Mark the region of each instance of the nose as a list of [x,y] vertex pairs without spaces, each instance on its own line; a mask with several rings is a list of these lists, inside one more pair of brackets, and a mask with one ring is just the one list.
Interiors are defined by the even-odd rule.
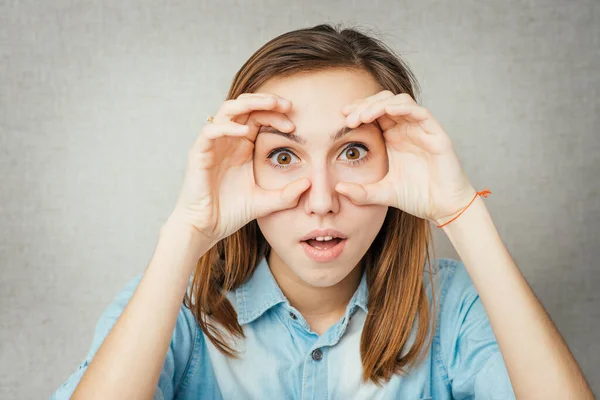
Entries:
[[337,180],[332,172],[325,167],[321,167],[314,169],[310,175],[311,185],[309,189],[303,194],[304,198],[304,206],[307,214],[326,215],[330,213],[334,214],[338,213],[340,205],[339,200],[339,194],[335,190]]

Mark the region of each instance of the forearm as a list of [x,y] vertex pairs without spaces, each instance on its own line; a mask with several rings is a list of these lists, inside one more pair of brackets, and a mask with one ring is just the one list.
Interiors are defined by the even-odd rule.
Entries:
[[489,319],[503,357],[517,398],[521,399],[534,398],[562,398],[593,399],[593,395],[585,379],[581,370],[562,337],[516,265],[501,239],[482,198],[478,196],[471,206],[455,220],[442,228],[455,248],[466,268],[476,288]]
[[161,230],[156,248],[143,276],[130,301],[93,358],[74,393],[72,399],[149,399],[153,397],[172,336],[184,295],[188,286],[190,276],[198,260],[213,244],[201,238],[190,230],[167,222]]

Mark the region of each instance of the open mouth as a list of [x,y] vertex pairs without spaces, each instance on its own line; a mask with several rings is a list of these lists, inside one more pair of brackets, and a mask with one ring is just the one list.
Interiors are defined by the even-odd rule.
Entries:
[[316,237],[301,241],[302,246],[307,256],[317,262],[328,262],[332,261],[341,255],[347,241],[347,238],[343,238],[331,236],[325,236],[323,237]]
[[323,250],[331,249],[341,242],[344,239],[330,236],[326,236],[328,237],[324,237],[306,240],[305,242],[312,247]]

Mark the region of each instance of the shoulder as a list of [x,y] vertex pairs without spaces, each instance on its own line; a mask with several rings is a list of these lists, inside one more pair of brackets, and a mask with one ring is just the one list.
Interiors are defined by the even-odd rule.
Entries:
[[502,398],[510,399],[514,397],[503,359],[486,311],[472,280],[462,261],[451,259],[438,259],[440,298],[438,320],[434,342],[437,342],[436,355],[443,379],[452,386],[452,394],[458,397],[485,397],[492,393],[501,394]]
[[[163,370],[176,387],[183,381],[187,374],[192,360],[196,354],[203,346],[204,339],[199,326],[191,310],[184,305],[182,300],[177,318]],[[142,272],[129,280],[121,291],[118,293],[107,311],[110,314],[121,314],[124,308],[133,295],[143,276]],[[189,292],[190,286],[187,287]]]
[[475,289],[475,287],[469,275],[463,262],[459,260],[448,258],[440,258],[438,261],[438,266],[440,279],[441,301],[443,305],[449,296],[451,299],[462,296],[469,292],[472,294]]
[[[210,378],[214,375],[208,354],[207,346],[209,342],[202,331],[192,311],[184,305],[182,300],[165,362],[159,378],[158,387],[166,398],[171,398],[177,393],[185,392],[189,386],[195,386],[195,382],[199,379],[205,380]],[[129,301],[144,275],[142,273],[137,275],[129,281],[121,292],[117,295],[113,304],[123,304]],[[193,298],[192,287],[193,274],[189,280],[187,291],[189,296]],[[116,305],[117,309],[122,306]]]
[[437,271],[438,277],[436,290],[438,294],[439,304],[439,311],[438,318],[442,329],[452,329],[457,328],[461,321],[461,314],[463,317],[470,311],[476,311],[468,309],[476,302],[479,302],[479,296],[475,287],[463,262],[459,260],[448,258],[440,258],[438,261],[438,267]]
[[[193,358],[202,346],[203,337],[199,332],[199,328],[193,315],[189,309],[182,304],[180,308],[170,344],[159,379],[157,391],[162,396],[169,398],[185,380]],[[144,273],[140,273],[127,281],[117,293],[101,315],[96,324],[91,345],[85,357],[74,372],[62,384],[51,398],[56,399],[69,398],[95,355],[123,312],[141,281]]]
[[[127,281],[123,288],[116,295],[104,312],[99,322],[100,323],[107,319],[112,319],[121,315],[124,309],[132,297],[135,291],[139,285],[144,274],[140,273]],[[177,319],[172,342],[179,339],[179,344],[184,344],[182,339],[186,338],[185,342],[189,341],[188,339],[194,338],[198,333],[199,327],[191,310],[184,306],[182,302]]]
[[[465,318],[469,308],[467,304],[474,301],[478,295],[462,261],[450,258],[438,258],[436,266],[433,270],[433,278],[435,283],[431,289],[435,289],[436,317],[437,321],[434,341],[435,355],[438,360],[438,365],[442,367],[442,375],[448,380],[449,360],[456,350],[460,335],[461,325]],[[425,276],[429,279],[427,272]]]
[[457,301],[462,297],[466,295],[476,295],[475,287],[462,261],[450,258],[438,258],[437,263],[432,269],[433,287],[431,284],[431,279],[429,275],[429,271],[426,269],[423,274],[425,286],[428,290],[428,296],[432,298],[431,290],[435,288],[435,300],[438,305],[438,310],[447,311],[452,307],[452,303]]

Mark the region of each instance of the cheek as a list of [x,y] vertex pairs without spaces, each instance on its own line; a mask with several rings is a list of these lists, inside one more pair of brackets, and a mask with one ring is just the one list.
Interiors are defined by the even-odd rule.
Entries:
[[282,210],[257,219],[257,223],[264,237],[271,245],[280,241],[284,238],[289,237],[290,231],[289,227],[293,225],[293,215],[287,210]]
[[360,206],[354,204],[348,200],[347,209],[348,215],[352,215],[353,224],[362,231],[367,232],[373,231],[377,232],[380,228],[385,218],[388,208],[387,206],[375,205],[370,205]]
[[356,250],[361,254],[365,253],[371,245],[384,224],[386,216],[389,208],[385,206],[374,206],[356,206],[356,209],[352,211],[353,219],[357,218],[355,227],[356,231],[360,237],[359,244]]
[[266,158],[255,161],[254,168],[254,175],[256,183],[261,188],[266,190],[275,189],[280,189],[289,183],[306,175],[306,172],[299,168],[292,171],[283,171],[271,166],[267,164],[269,162]]
[[378,151],[365,163],[355,167],[339,167],[337,175],[340,181],[363,184],[373,183],[382,179],[388,173],[388,163],[387,154],[384,149]]

